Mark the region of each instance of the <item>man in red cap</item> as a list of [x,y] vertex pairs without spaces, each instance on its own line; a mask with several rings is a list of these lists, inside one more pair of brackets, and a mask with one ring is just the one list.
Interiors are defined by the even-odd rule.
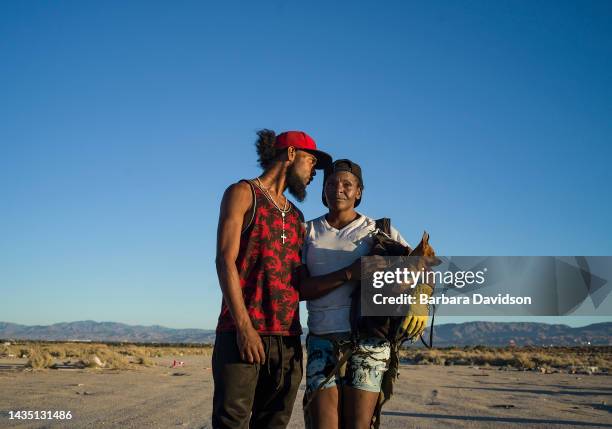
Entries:
[[284,195],[286,188],[300,202],[306,197],[306,188],[315,174],[315,169],[323,169],[331,163],[331,156],[317,149],[313,139],[302,131],[288,131],[277,136],[271,130],[260,130],[256,144],[260,164],[264,171],[259,177],[251,180],[242,180],[232,185],[226,190],[222,200],[218,228],[216,266],[223,297],[212,360],[214,389],[212,424],[214,428],[285,428],[288,424],[302,373],[301,327],[299,317],[299,286],[295,270],[301,263],[301,251],[304,237],[303,214]]

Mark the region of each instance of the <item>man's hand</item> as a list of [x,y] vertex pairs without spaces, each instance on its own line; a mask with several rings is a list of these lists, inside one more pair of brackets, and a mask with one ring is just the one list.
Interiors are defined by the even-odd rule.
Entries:
[[263,364],[266,358],[262,340],[257,331],[251,326],[247,326],[237,330],[237,343],[241,359],[246,362],[250,363]]

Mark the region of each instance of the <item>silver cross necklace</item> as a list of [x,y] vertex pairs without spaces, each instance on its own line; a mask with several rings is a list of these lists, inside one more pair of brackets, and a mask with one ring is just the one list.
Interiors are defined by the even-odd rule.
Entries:
[[282,231],[281,238],[284,245],[287,237],[285,234],[285,215],[290,211],[290,207],[287,198],[285,198],[285,203],[282,209],[276,202],[275,202],[267,188],[263,186],[263,185],[259,178],[256,178],[257,182],[259,186],[264,192],[266,196],[281,213],[282,221]]

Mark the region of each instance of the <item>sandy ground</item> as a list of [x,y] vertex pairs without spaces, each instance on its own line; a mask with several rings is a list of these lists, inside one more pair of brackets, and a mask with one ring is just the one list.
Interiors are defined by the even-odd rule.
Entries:
[[[37,428],[210,428],[213,384],[209,357],[186,356],[177,358],[185,362],[184,368],[170,369],[171,358],[156,358],[157,366],[123,371],[76,369],[24,372],[17,369],[23,360],[0,360],[0,427]],[[389,428],[574,428],[612,428],[612,376],[547,374],[456,366],[402,366],[395,396],[383,412],[382,427]],[[26,421],[10,420],[9,410],[71,410],[72,420],[32,420]],[[300,404],[303,391],[302,383],[289,428],[303,428]]]

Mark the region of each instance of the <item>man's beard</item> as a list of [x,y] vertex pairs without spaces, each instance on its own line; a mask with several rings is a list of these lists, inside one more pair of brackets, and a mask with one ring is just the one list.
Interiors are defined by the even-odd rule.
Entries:
[[302,179],[297,174],[293,164],[288,169],[286,175],[286,179],[287,187],[291,195],[295,197],[298,202],[303,202],[307,194],[306,187],[307,185],[304,184]]

